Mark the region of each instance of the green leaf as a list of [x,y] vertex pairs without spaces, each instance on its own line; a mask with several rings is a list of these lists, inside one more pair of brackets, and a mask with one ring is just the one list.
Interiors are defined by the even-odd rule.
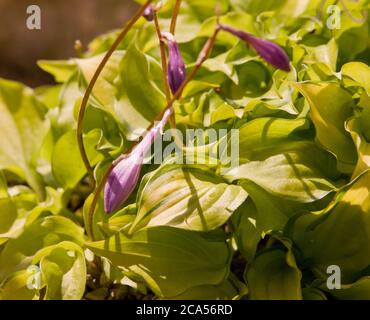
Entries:
[[37,196],[33,191],[33,190],[26,186],[21,185],[17,185],[15,186],[9,187],[8,192],[13,202],[16,206],[18,210],[25,214],[26,214],[31,210],[38,204],[38,200]]
[[38,100],[49,109],[51,109],[57,106],[59,102],[59,99],[61,91],[63,86],[61,85],[57,85],[51,86],[53,85],[47,85],[35,88],[35,94]]
[[62,189],[56,190],[46,186],[46,199],[42,202],[37,202],[34,198],[35,194],[26,189],[15,187],[9,189],[13,197],[0,197],[0,205],[4,210],[2,216],[0,212],[0,220],[3,228],[0,228],[0,239],[7,240],[10,238],[16,238],[23,232],[24,228],[31,224],[40,217],[52,214],[71,214],[66,208],[67,204],[63,198],[65,195]]
[[266,191],[253,182],[248,180],[244,180],[239,183],[247,191],[249,196],[252,200],[258,212],[256,216],[257,228],[262,232],[267,232],[271,230],[282,231],[289,218],[293,215],[301,211],[305,211],[309,206],[314,204],[307,204],[288,200],[280,196],[277,196]]
[[301,284],[300,283],[302,275],[296,264],[295,258],[290,247],[286,248],[274,248],[261,252],[247,269],[245,276],[249,289],[249,296],[251,300],[302,300]]
[[237,76],[239,80],[237,85],[231,81],[225,83],[222,89],[226,91],[227,97],[234,100],[241,99],[246,96],[249,97],[258,97],[267,92],[271,81],[271,76],[268,70],[265,65],[258,61],[250,61],[235,67]]
[[272,153],[276,150],[278,150],[283,143],[292,141],[293,142],[301,139],[301,133],[303,134],[308,127],[308,123],[306,119],[293,119],[295,120],[269,117],[265,117],[250,121],[244,125],[240,127],[239,137],[240,153],[239,155],[241,163]]
[[338,195],[336,201],[320,214],[307,213],[293,217],[289,223],[286,230],[286,235],[292,239],[301,252],[302,258],[306,261],[306,265],[311,268],[317,277],[325,279],[329,276],[326,272],[328,266],[332,265],[336,265],[340,267],[343,283],[351,283],[357,278],[361,271],[370,266],[370,241],[369,237],[370,231],[370,219],[369,215],[370,209],[370,193],[368,188],[370,181],[370,172],[366,171],[350,185],[343,189],[342,193]]
[[290,217],[300,212],[304,212],[308,210],[319,210],[324,208],[329,199],[324,198],[323,200],[307,204],[293,201],[285,199],[267,192],[252,181],[244,180],[239,183],[248,193],[248,199],[245,204],[241,206],[233,216],[232,220],[234,228],[234,234],[238,248],[247,261],[252,261],[255,255],[258,243],[264,236],[272,231],[282,232]]
[[[175,104],[176,119],[176,123],[190,125],[188,126],[207,127],[212,126],[217,123],[223,121],[237,118],[238,117],[242,118],[244,110],[242,108],[236,109],[212,90],[202,94],[198,100],[192,99],[185,104]],[[192,81],[187,88],[191,87],[194,83],[197,89],[201,88],[204,83],[200,83],[196,81]]]
[[18,216],[17,207],[9,196],[8,192],[7,185],[5,178],[0,170],[0,239],[5,238],[9,236],[9,232],[14,224]]
[[[128,139],[133,140],[137,138],[139,134],[134,132],[137,129],[147,128],[150,123],[159,112],[155,107],[155,102],[159,101],[160,106],[159,110],[163,109],[165,101],[161,92],[157,89],[153,80],[154,68],[158,75],[158,67],[153,59],[150,60],[142,53],[132,45],[128,51],[116,51],[109,60],[98,79],[93,89],[90,102],[92,106],[103,110],[112,116]],[[103,58],[104,53],[100,55],[85,59],[75,59],[80,71],[80,76],[79,83],[81,91],[86,89],[87,84],[91,81],[96,69]],[[67,105],[66,113],[71,106],[69,96],[70,95],[76,99],[76,95],[81,97],[81,93],[75,92],[76,83],[71,81],[69,91],[65,98]],[[132,94],[137,94],[142,98],[139,100]],[[144,97],[145,90],[148,90],[148,96]],[[149,120],[144,117],[151,113]],[[147,98],[145,105],[141,103]],[[86,116],[90,109],[86,110]],[[140,58],[140,62],[136,58]],[[87,118],[85,122],[88,123]]]
[[193,14],[197,16],[200,20],[202,20],[208,17],[213,16],[215,15],[215,11],[216,5],[220,5],[219,9],[221,14],[227,12],[228,8],[228,0],[220,0],[222,1],[214,0],[186,0],[186,2],[192,10]]
[[[118,75],[118,67],[125,53],[121,51],[116,51],[108,61],[106,65],[101,74],[97,80],[92,93],[92,97],[94,98],[93,103],[105,110],[112,112],[112,108],[114,103],[116,92],[117,94],[114,82]],[[90,82],[98,66],[101,62],[105,54],[103,54],[89,58],[83,59],[75,59],[75,63],[76,63],[86,83]]]
[[275,10],[282,6],[286,1],[287,0],[278,0],[280,1],[269,0],[261,2],[258,2],[250,0],[231,0],[232,5],[244,11],[249,12],[254,14],[259,13],[266,11]]
[[233,169],[227,175],[232,176],[232,180],[238,179],[251,181],[272,194],[288,200],[308,203],[318,200],[333,192],[337,189],[324,170],[333,162],[324,151],[320,150],[313,143],[307,142],[304,142],[291,145],[280,154],[272,155],[266,159],[251,161],[245,164],[240,165],[239,168]]
[[[200,97],[198,102],[193,102],[197,106],[195,110],[189,110],[186,116],[182,114],[179,123],[186,123],[191,126],[193,125],[209,127],[221,121],[238,118],[242,118],[244,110],[241,108],[237,109],[232,105],[225,100],[213,90],[206,92]],[[186,111],[182,105],[181,107],[181,111]]]
[[124,208],[116,213],[108,219],[101,221],[97,223],[100,228],[104,234],[108,237],[114,234],[127,229],[131,226],[136,217],[137,211],[136,204],[132,204]]
[[363,63],[359,62],[350,62],[343,65],[341,70],[341,74],[345,77],[343,80],[347,87],[348,86],[361,86],[366,90],[367,94],[370,94],[370,67]]
[[34,255],[41,249],[47,246],[56,244],[62,241],[71,241],[81,245],[84,243],[84,230],[67,218],[59,216],[50,216],[37,219],[34,223],[26,227],[22,234],[20,234],[17,238],[9,240],[0,254],[0,282],[5,279],[14,272],[27,268],[30,264]]
[[[59,184],[65,188],[72,188],[85,176],[87,172],[82,160],[77,143],[76,131],[69,131],[59,139],[53,151],[52,158],[52,166],[53,174]],[[102,155],[96,150],[96,146],[102,137],[102,133],[98,128],[84,135],[84,145],[89,160],[92,165],[94,165],[102,159]]]
[[123,267],[143,278],[151,289],[160,297],[168,297],[175,296],[195,286],[204,285],[214,285],[222,283],[227,278],[230,255],[229,247],[222,238],[206,238],[199,233],[170,227],[154,227],[139,231],[130,238],[120,233],[104,241],[88,243],[87,247],[98,255],[106,257],[115,265]]
[[23,269],[22,271],[17,272],[10,276],[5,282],[1,284],[0,289],[0,300],[33,300],[37,295],[37,290],[28,288],[27,286],[30,282],[30,277],[32,277],[32,273]]
[[166,104],[164,95],[161,89],[164,82],[158,83],[155,82],[154,76],[158,76],[161,72],[158,63],[143,54],[137,47],[134,41],[128,49],[120,65],[119,71],[120,81],[118,85],[119,95],[115,105],[115,110],[119,115],[124,127],[124,132],[129,140],[137,138],[138,132],[133,132],[138,129],[142,130],[148,128],[150,124],[159,114]]
[[334,84],[328,83],[317,84],[311,83],[296,84],[298,89],[305,97],[309,103],[311,108],[311,117],[316,129],[316,137],[318,142],[325,148],[334,154],[338,160],[338,169],[346,173],[351,172],[356,161],[356,153],[354,145],[349,134],[345,130],[344,122],[352,115],[353,102],[351,97],[345,90]]
[[41,199],[44,197],[44,187],[40,176],[36,169],[36,164],[43,141],[49,129],[49,123],[45,116],[46,108],[37,101],[31,89],[26,87],[19,83],[2,79],[0,79],[0,111],[1,115],[0,124],[0,169],[8,169],[26,180],[33,189],[37,192]]
[[65,241],[58,244],[40,250],[33,259],[33,264],[39,264],[46,287],[45,300],[77,300],[81,299],[85,291],[86,279],[86,265],[83,251],[81,247],[72,242]]
[[202,67],[203,67],[212,72],[214,72],[218,71],[222,72],[226,75],[236,84],[238,84],[239,80],[238,76],[236,72],[232,63],[226,61],[228,57],[229,53],[227,52],[216,57],[207,59],[203,64]]
[[297,104],[295,100],[297,96],[290,86],[291,81],[297,81],[297,75],[293,70],[289,73],[278,70],[272,75],[272,84],[269,90],[262,95],[254,98],[248,97],[244,97],[240,100],[234,101],[239,104],[246,105],[245,112],[249,113],[251,119],[262,116],[257,114],[259,109],[267,108],[267,112],[263,116],[270,116],[274,113],[283,112],[294,115],[298,115]]
[[305,119],[290,120],[275,118],[260,118],[249,122],[240,128],[239,137],[239,151],[240,164],[224,171],[223,175],[229,180],[247,180],[253,182],[273,195],[289,200],[307,203],[321,199],[337,189],[333,181],[338,175],[333,166],[335,159],[329,154],[316,146],[313,142],[301,138],[302,130],[305,129],[307,123]]
[[243,203],[248,194],[239,186],[229,185],[220,178],[205,170],[194,168],[175,165],[173,166],[164,166],[154,173],[142,188],[138,196],[138,214],[130,230],[130,234],[143,227],[149,227],[165,225],[185,229],[200,231],[208,231],[216,229],[225,223],[236,209]]
[[370,167],[370,106],[370,97],[364,92],[358,105],[361,108],[357,115],[350,119],[347,123],[347,129],[350,133],[355,144],[357,149],[358,159],[355,169],[352,174],[352,179],[356,177],[366,170]]
[[31,224],[42,215],[50,215],[48,214],[60,215],[64,214],[68,215],[70,212],[66,208],[68,204],[66,200],[66,194],[63,189],[60,188],[56,190],[46,186],[46,197],[45,201],[39,203],[33,208],[28,212],[25,220],[26,226]]
[[253,261],[257,248],[257,246],[262,237],[262,231],[258,228],[257,224],[258,216],[258,212],[255,205],[250,197],[249,197],[245,203],[241,206],[238,209],[234,214],[231,219],[233,227],[235,240],[239,251],[245,257],[247,261]]
[[60,82],[64,83],[64,82],[68,81],[73,74],[76,70],[76,64],[71,60],[39,60],[37,63],[40,68],[54,76],[56,82]]
[[326,44],[314,47],[306,47],[307,53],[305,58],[305,62],[308,63],[312,63],[312,61],[320,62],[326,64],[334,73],[336,70],[337,61],[338,53],[338,48],[336,43],[334,39],[332,39]]
[[56,140],[65,133],[70,130],[76,128],[77,122],[77,111],[80,106],[82,99],[83,94],[80,89],[78,81],[79,77],[78,72],[74,73],[70,79],[62,85],[59,96],[57,106],[50,111],[49,115],[54,136]]
[[322,289],[327,291],[330,294],[337,299],[342,300],[370,300],[370,277],[366,276],[368,277],[363,277],[353,283],[349,284],[342,284],[340,289],[328,290],[324,285]]
[[[354,60],[355,56],[365,50],[368,46],[369,31],[368,24],[364,23],[362,26],[349,28],[346,30],[345,22],[351,19],[344,14],[343,13],[344,20],[343,18],[342,27],[339,29],[344,31],[338,39],[340,57],[343,62],[348,62]],[[353,21],[351,21],[350,24],[353,24]]]
[[303,300],[327,300],[325,293],[316,288],[313,288],[309,287],[307,288],[303,288],[302,290]]
[[231,0],[232,4],[241,10],[248,12],[252,14],[257,14],[261,13],[265,11],[271,11],[275,13],[275,15],[283,15],[286,17],[297,16],[303,13],[307,7],[310,1],[306,0],[299,1],[289,0],[268,0],[264,1],[244,0]]
[[233,278],[235,277],[231,277],[219,285],[205,285],[193,287],[181,294],[174,297],[166,297],[165,300],[234,300],[239,298],[244,295],[248,292],[246,286],[236,279]]

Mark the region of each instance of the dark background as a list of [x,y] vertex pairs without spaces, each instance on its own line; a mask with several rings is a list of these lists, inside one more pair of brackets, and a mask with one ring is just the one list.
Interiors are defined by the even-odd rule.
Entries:
[[[74,46],[75,40],[80,40],[85,48],[89,41],[100,34],[122,26],[130,17],[137,7],[133,0],[0,0],[0,77],[20,81],[32,87],[53,82],[52,78],[36,66],[36,61],[40,59],[64,59],[75,56]],[[26,12],[28,6],[33,4],[39,6],[41,10],[41,30],[29,30],[26,25],[26,20],[29,15]]]

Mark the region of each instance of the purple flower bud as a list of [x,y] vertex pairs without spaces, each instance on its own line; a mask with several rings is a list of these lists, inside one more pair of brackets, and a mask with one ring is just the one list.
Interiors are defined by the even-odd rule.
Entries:
[[155,10],[153,5],[151,4],[149,4],[145,9],[143,13],[143,17],[148,21],[153,21],[154,17],[154,10]]
[[104,195],[104,204],[105,212],[109,214],[117,209],[121,204],[125,202],[135,188],[138,181],[139,176],[143,159],[140,154],[132,153],[118,163],[113,169],[109,176],[105,186]]
[[177,43],[174,37],[171,33],[161,33],[168,41],[168,79],[171,90],[174,95],[186,79],[186,70],[185,65],[183,60]]
[[129,154],[122,158],[114,167],[108,177],[104,191],[104,208],[106,213],[110,213],[118,209],[128,198],[136,187],[139,178],[143,160],[159,132],[162,131],[168,120],[172,112],[172,108],[170,108],[165,111],[161,121],[155,124],[151,129]]
[[290,70],[290,65],[289,58],[284,50],[276,44],[272,42],[256,37],[246,32],[224,25],[220,25],[221,29],[234,35],[238,37],[252,46],[264,60],[273,66],[284,71],[289,72]]

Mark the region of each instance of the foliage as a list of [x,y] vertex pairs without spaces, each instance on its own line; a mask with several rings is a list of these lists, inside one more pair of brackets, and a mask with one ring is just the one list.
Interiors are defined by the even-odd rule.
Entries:
[[[211,56],[206,60],[174,106],[177,128],[182,132],[189,129],[239,129],[239,167],[228,168],[216,160],[215,164],[196,163],[183,165],[167,158],[160,164],[145,164],[141,170],[138,186],[126,202],[113,215],[104,213],[103,194],[99,195],[92,223],[94,239],[88,238],[89,213],[93,200],[91,185],[77,145],[76,134],[78,113],[84,93],[96,69],[117,36],[116,30],[93,39],[83,56],[61,61],[38,61],[39,66],[54,76],[56,85],[32,89],[10,80],[0,79],[0,299],[118,299],[133,295],[137,298],[152,297],[163,299],[370,299],[370,170],[370,72],[369,21],[354,21],[342,9],[341,28],[332,30],[327,28],[327,7],[336,1],[327,1],[321,14],[317,16],[321,1],[293,1],[221,0],[221,22],[277,43],[287,52],[291,61],[290,73],[275,69],[260,58],[253,49],[237,38],[223,31],[218,34]],[[92,92],[83,123],[83,139],[88,159],[94,167],[95,178],[100,182],[110,163],[133,146],[141,130],[147,128],[167,105],[158,40],[153,23],[140,17],[107,63]],[[189,73],[201,48],[214,31],[216,0],[183,0],[177,23],[176,39]],[[338,265],[342,272],[342,290],[329,290],[326,285],[329,265]],[[175,0],[167,0],[158,12],[161,29],[168,30]],[[367,0],[347,4],[351,14],[360,17],[370,6]],[[195,146],[184,149],[185,156],[201,152]],[[230,135],[219,139],[225,139],[231,144]]]

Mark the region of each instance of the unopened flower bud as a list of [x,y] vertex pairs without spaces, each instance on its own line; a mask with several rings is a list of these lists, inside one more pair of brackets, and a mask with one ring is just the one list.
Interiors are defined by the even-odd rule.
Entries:
[[106,213],[111,213],[118,209],[129,197],[137,185],[143,161],[145,156],[159,132],[161,132],[165,126],[171,114],[173,109],[171,107],[165,111],[161,120],[151,128],[151,129],[129,154],[122,158],[114,167],[108,177],[104,191],[104,208]]
[[161,34],[168,40],[168,79],[171,90],[174,95],[186,79],[186,70],[185,65],[183,60],[177,43],[174,37],[171,33],[165,33]]
[[238,37],[242,40],[251,45],[264,60],[273,66],[284,71],[289,72],[290,70],[290,63],[289,58],[286,53],[281,47],[274,43],[254,36],[251,34],[234,28],[229,26],[224,25],[220,25],[221,29],[234,35]]
[[153,5],[151,4],[149,4],[145,9],[143,13],[143,17],[148,21],[153,21],[155,12],[153,11],[155,10]]

